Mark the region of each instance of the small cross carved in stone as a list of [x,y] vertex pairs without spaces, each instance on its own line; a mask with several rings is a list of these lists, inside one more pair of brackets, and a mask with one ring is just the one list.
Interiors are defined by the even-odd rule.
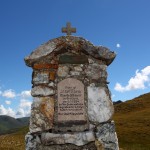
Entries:
[[71,35],[71,33],[76,33],[76,28],[71,28],[71,23],[69,22],[65,25],[67,26],[62,28],[62,33],[66,33],[67,35]]

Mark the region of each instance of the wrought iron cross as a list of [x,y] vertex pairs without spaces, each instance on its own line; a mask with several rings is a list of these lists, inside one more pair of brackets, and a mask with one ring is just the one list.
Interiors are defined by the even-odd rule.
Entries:
[[63,27],[62,29],[62,33],[66,33],[67,35],[71,35],[71,33],[76,33],[76,28],[71,28],[71,23],[69,22],[67,22],[66,27]]

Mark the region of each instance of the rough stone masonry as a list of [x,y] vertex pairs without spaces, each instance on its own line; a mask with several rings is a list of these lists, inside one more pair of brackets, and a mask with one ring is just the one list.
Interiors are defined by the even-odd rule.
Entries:
[[26,142],[26,150],[119,150],[117,136],[115,130],[115,125],[112,117],[114,113],[114,109],[107,83],[107,66],[109,66],[115,58],[116,54],[105,47],[99,46],[94,46],[93,44],[81,37],[77,37],[68,35],[53,39],[40,46],[28,56],[25,59],[26,65],[33,68],[32,81],[32,88],[31,93],[33,97],[33,102],[31,108],[31,113],[29,131],[25,138]]

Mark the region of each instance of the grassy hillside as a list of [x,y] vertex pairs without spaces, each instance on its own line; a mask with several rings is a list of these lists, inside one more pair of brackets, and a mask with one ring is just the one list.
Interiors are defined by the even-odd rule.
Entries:
[[28,131],[28,126],[22,128],[20,128],[19,131],[16,132],[16,133],[1,135],[0,138],[0,150],[25,150],[25,142],[24,144],[25,135]]
[[116,125],[116,130],[118,135],[120,148],[121,147],[127,150],[150,150],[150,93],[147,93],[131,100],[115,105],[115,113],[114,118]]
[[21,124],[25,126],[29,125],[29,117],[25,117],[21,118],[17,118],[16,120],[20,122]]
[[22,123],[18,121],[14,118],[9,116],[3,115],[1,116],[0,117],[0,134],[6,133],[6,132],[16,128],[22,127]]
[[[118,104],[115,105],[115,114],[113,120],[114,118],[116,126],[116,130],[119,140],[119,145],[122,149],[120,150],[150,150],[150,92],[146,94],[142,95],[132,100],[131,100]],[[25,149],[24,140],[25,135],[28,131],[28,127],[24,127],[15,133],[8,135],[4,135],[0,136],[0,150],[23,150]]]
[[27,126],[29,122],[29,117],[20,118],[16,119],[12,117],[4,115],[1,115],[0,118],[0,135],[3,134],[7,133],[11,133],[18,130],[18,128],[20,128],[24,126]]

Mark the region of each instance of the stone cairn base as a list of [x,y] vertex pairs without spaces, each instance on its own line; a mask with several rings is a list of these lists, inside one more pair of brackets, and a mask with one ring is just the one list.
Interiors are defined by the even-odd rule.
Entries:
[[26,144],[26,150],[119,150],[117,136],[115,130],[115,126],[114,121],[113,121],[97,125],[95,128],[93,125],[89,131],[72,133],[60,133],[58,134],[47,132],[32,134],[28,133],[25,138]]
[[118,142],[114,122],[111,121],[114,113],[114,109],[110,92],[107,85],[107,66],[109,66],[115,58],[116,54],[105,47],[101,46],[96,46],[81,37],[67,36],[63,36],[58,38],[50,40],[36,49],[35,51],[25,58],[26,65],[33,68],[32,79],[32,87],[31,94],[33,97],[33,102],[31,108],[30,127],[29,125],[30,131],[25,137],[26,143],[26,150],[118,150]]

